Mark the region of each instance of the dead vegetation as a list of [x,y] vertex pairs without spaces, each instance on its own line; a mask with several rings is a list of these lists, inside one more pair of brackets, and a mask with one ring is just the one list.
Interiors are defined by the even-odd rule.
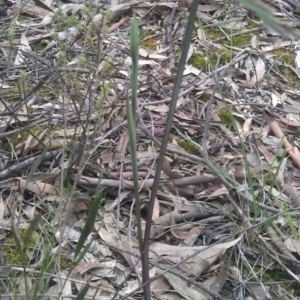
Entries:
[[[138,18],[140,35],[137,145],[142,219],[146,219],[159,150],[166,123],[190,1],[147,2],[143,1],[90,1],[84,4],[46,1],[12,2],[3,0],[0,6],[1,37],[0,90],[1,151],[0,162],[0,299],[112,299],[141,299],[141,266],[135,219],[131,156],[127,126],[126,99],[130,93],[131,62],[129,38],[130,20],[134,12]],[[249,11],[230,1],[200,2],[190,48],[153,212],[149,260],[152,296],[156,299],[300,299],[299,220],[300,155],[299,150],[300,107],[299,98],[299,41],[291,36],[283,38]],[[290,1],[264,2],[284,24],[299,18],[299,6]],[[88,250],[79,258],[74,254],[92,203],[100,204],[86,242]]]

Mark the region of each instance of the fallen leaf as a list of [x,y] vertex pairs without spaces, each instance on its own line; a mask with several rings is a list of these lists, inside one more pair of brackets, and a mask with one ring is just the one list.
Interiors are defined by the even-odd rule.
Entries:
[[29,42],[25,34],[23,33],[22,33],[20,41],[20,45],[18,47],[18,51],[15,60],[14,65],[17,66],[22,65],[25,61],[24,55],[22,54],[23,50],[25,52],[31,51],[31,47],[29,46]]
[[177,293],[181,295],[184,299],[191,300],[208,300],[209,298],[204,295],[204,294],[197,290],[195,286],[191,285],[184,280],[175,275],[174,275],[170,273],[165,273],[164,276]]
[[291,238],[290,236],[289,238],[284,241],[285,246],[289,249],[288,250],[294,253],[300,253],[300,240],[296,240]]
[[53,12],[53,10],[47,5],[42,1],[40,0],[33,0],[34,2],[37,6],[47,10],[51,12]]
[[261,81],[263,79],[265,72],[265,63],[263,59],[261,58],[260,58],[256,61],[254,74],[250,80],[250,87],[253,87],[256,83]]

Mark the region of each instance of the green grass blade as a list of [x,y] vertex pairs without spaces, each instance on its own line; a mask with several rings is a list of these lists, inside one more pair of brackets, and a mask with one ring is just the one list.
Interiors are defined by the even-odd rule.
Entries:
[[89,288],[89,286],[87,285],[85,286],[84,287],[84,288],[80,290],[80,291],[75,299],[76,300],[84,300]]
[[[128,125],[129,139],[131,154],[132,168],[134,188],[135,208],[135,212],[140,253],[142,258],[144,249],[143,245],[143,241],[141,221],[141,204],[139,196],[138,168],[137,163],[136,138],[136,121],[137,123],[136,117],[138,105],[137,95],[138,91],[138,70],[139,48],[139,40],[138,23],[135,14],[134,15],[131,23],[130,38],[130,50],[132,61],[131,84],[132,91],[131,104],[128,96],[127,101],[127,121]],[[148,269],[146,272],[149,273],[148,263],[142,260],[142,264],[143,270]],[[146,292],[147,287],[144,287],[144,296],[146,300],[151,299],[146,295],[150,294],[149,288]]]
[[48,148],[45,148],[33,165],[30,169],[30,171],[28,175],[27,174],[26,184],[26,186],[28,182],[34,173],[38,168],[42,162],[48,150]]
[[140,208],[141,206],[139,196],[138,171],[137,161],[136,140],[136,118],[137,102],[138,80],[138,75],[139,41],[138,24],[135,14],[132,20],[130,34],[130,49],[132,61],[131,88],[132,86],[132,103],[127,97],[127,117],[129,136],[129,140],[131,152],[131,156],[133,173],[134,191],[135,201],[135,212],[137,224],[138,238],[139,242],[140,252],[142,253],[143,249],[143,245],[141,223],[141,217]]
[[93,202],[89,210],[89,212],[87,216],[86,222],[83,229],[76,247],[75,252],[75,260],[81,251],[84,247],[84,244],[87,239],[93,228],[94,223],[97,215],[98,208],[102,200],[100,197],[96,197]]
[[292,30],[280,24],[278,20],[274,17],[270,9],[261,3],[255,1],[243,0],[238,0],[244,7],[254,12],[258,17],[284,37],[288,37],[290,33],[291,34],[295,34],[295,31]]
[[136,127],[136,117],[137,103],[138,81],[138,70],[139,48],[139,38],[138,23],[136,17],[134,13],[131,25],[130,34],[130,51],[132,62],[131,84],[132,90],[132,109],[133,119],[135,127]]
[[26,249],[28,245],[33,232],[34,232],[35,229],[40,222],[42,218],[41,214],[37,214],[39,215],[36,215],[30,224],[30,225],[26,231],[26,234],[24,238],[24,245]]
[[183,75],[185,68],[187,57],[189,51],[190,43],[194,27],[194,23],[196,18],[198,4],[198,0],[194,0],[191,7],[187,25],[185,31],[182,43],[182,51],[179,62],[178,69],[176,76],[172,93],[171,101],[167,118],[164,134],[160,149],[160,153],[157,164],[156,171],[152,188],[149,203],[147,220],[146,225],[144,242],[146,249],[149,243],[151,224],[155,198],[158,187],[164,159],[168,143],[170,131],[172,126],[173,118],[176,109],[176,105],[181,86]]
[[[163,138],[160,149],[160,152],[156,168],[156,171],[153,184],[150,195],[146,225],[144,239],[144,249],[142,261],[143,263],[142,278],[143,276],[143,284],[149,282],[149,266],[146,270],[145,265],[148,260],[149,262],[149,256],[148,249],[150,241],[150,233],[153,213],[154,205],[156,194],[158,187],[163,164],[168,142],[173,120],[173,117],[176,109],[176,105],[181,86],[183,75],[190,46],[191,37],[194,30],[194,24],[196,17],[199,0],[194,0],[191,6],[188,21],[186,26],[184,35],[182,43],[182,50],[179,62],[178,69],[176,76],[172,93],[171,101],[168,114]],[[144,299],[151,299],[150,284],[146,284],[144,290]]]

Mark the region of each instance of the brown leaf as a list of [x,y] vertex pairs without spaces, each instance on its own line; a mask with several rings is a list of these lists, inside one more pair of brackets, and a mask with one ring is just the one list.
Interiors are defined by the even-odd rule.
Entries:
[[155,199],[153,211],[152,220],[153,220],[159,217],[160,211],[160,205],[159,201],[157,197],[155,197]]
[[42,1],[40,0],[33,0],[34,2],[37,6],[47,10],[51,12],[54,12],[51,8]]
[[[110,260],[112,261],[100,262],[93,262],[81,263],[75,267],[73,271],[74,273],[77,272],[82,275],[92,270],[94,271],[96,271],[92,273],[96,273],[96,274],[101,272],[102,274],[104,273],[103,270],[105,269],[107,273],[112,273],[114,268],[116,265],[116,260]],[[108,276],[108,274],[105,275]]]
[[265,63],[263,59],[261,58],[259,58],[256,63],[255,65],[255,69],[256,71],[250,81],[250,87],[253,87],[256,83],[261,81],[263,79],[265,72]]
[[283,140],[283,143],[284,147],[287,151],[299,169],[300,167],[300,153],[298,148],[292,146],[284,135],[279,125],[276,121],[274,121],[270,123],[270,126],[275,136]]
[[299,253],[300,251],[300,240],[298,240],[292,239],[291,237],[287,239],[284,242],[285,246],[287,247],[289,251],[296,253]]
[[268,292],[267,287],[262,286],[262,284],[258,283],[246,283],[246,286],[254,297],[255,297],[256,300],[265,300],[272,299],[272,298]]
[[171,167],[167,158],[165,157],[163,163],[163,165],[162,169],[165,174],[169,177],[173,179],[180,178],[184,177],[176,172],[172,171]]
[[300,122],[295,121],[293,120],[289,120],[280,115],[278,116],[280,120],[280,121],[287,125],[292,126],[298,127],[300,126]]
[[174,218],[171,214],[170,216],[170,221],[171,219],[170,227],[170,231],[173,236],[178,239],[183,240],[184,240],[192,235],[197,234],[199,234],[202,230],[202,229],[194,227],[187,231],[182,230],[177,227],[175,227],[176,225]]
[[[181,247],[169,245],[157,242],[152,243],[150,247],[150,251],[149,256],[152,259],[156,259],[157,256],[167,257],[168,260],[176,264],[181,262],[182,258],[186,258],[187,256],[194,255],[191,259],[188,260],[189,268],[181,263],[180,266],[185,268],[185,271],[192,275],[196,272],[202,273],[206,268],[220,258],[220,256],[224,254],[226,250],[233,246],[241,240],[241,235],[240,237],[232,241],[220,244],[217,244],[209,248],[205,246],[187,247]],[[202,252],[195,254],[198,250],[202,250]]]
[[154,295],[156,298],[161,299],[160,295],[161,296],[164,293],[169,290],[171,286],[170,285],[168,281],[162,276],[159,277],[150,283],[151,291]]
[[164,276],[168,281],[177,293],[181,295],[184,299],[191,300],[208,300],[208,298],[200,291],[194,286],[193,285],[189,285],[186,281],[170,273],[165,273]]
[[25,188],[30,191],[36,194],[37,195],[58,195],[58,190],[53,185],[39,181],[31,182],[26,182],[26,180],[20,178],[19,181],[20,186],[21,188]]
[[38,145],[45,135],[47,131],[48,130],[44,130],[35,135],[30,134],[26,140],[24,146],[24,154],[25,156],[28,152],[28,151],[33,149]]

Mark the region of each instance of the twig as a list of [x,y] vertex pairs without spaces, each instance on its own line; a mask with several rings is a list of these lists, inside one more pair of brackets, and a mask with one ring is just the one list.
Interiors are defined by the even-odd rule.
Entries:
[[176,10],[177,8],[175,5],[172,9],[170,18],[169,23],[166,29],[166,41],[165,43],[168,48],[169,64],[170,70],[173,71],[175,70],[175,56],[173,42],[171,42],[172,40],[172,24],[174,23]]
[[[10,167],[5,170],[0,172],[0,179],[4,179],[8,177],[12,174],[24,168],[28,167],[34,163],[40,156],[35,156],[17,164]],[[48,160],[46,159],[52,158],[59,154],[61,151],[59,150],[55,150],[57,151],[48,152],[44,155],[43,160]]]

